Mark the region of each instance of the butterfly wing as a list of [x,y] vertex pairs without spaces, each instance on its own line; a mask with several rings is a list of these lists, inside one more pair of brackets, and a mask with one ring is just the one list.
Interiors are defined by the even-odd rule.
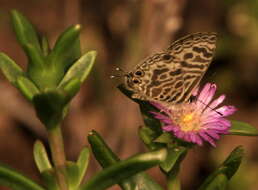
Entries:
[[[189,99],[193,90],[198,84],[206,71],[212,59],[214,53],[216,40],[216,33],[195,33],[182,38],[175,42],[164,52],[155,54],[147,58],[140,64],[136,65],[135,69],[130,72],[126,78],[127,84],[133,92],[133,97],[138,99],[150,101],[156,101],[165,104],[174,104],[186,101]],[[137,76],[137,72],[145,73],[141,76]],[[135,79],[138,84],[133,84]]]
[[181,62],[182,75],[183,85],[183,91],[180,95],[176,100],[176,103],[186,101],[191,97],[192,91],[196,88],[203,76],[207,70],[213,58],[216,46],[217,34],[212,32],[205,32],[201,33],[197,33],[191,34],[180,39],[176,41],[169,47],[167,51],[172,55],[176,56]]
[[150,101],[156,101],[161,103],[166,102],[175,102],[176,104],[178,98],[180,97],[184,90],[183,81],[184,83],[183,73],[181,67],[181,60],[167,52],[160,52],[162,53],[157,53],[151,56],[144,60],[141,64],[137,65],[133,73],[135,73],[138,69],[145,73],[143,77],[140,77],[141,83],[137,85],[138,91],[135,87],[133,97],[138,99]]

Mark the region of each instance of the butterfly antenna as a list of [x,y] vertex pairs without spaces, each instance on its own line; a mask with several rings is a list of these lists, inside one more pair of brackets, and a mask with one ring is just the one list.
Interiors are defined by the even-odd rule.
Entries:
[[111,79],[118,78],[122,77],[124,75],[111,75],[110,77]]
[[197,101],[201,102],[201,103],[210,109],[214,111],[221,116],[223,116],[223,114],[217,111],[213,108],[212,108],[201,100],[197,99]]

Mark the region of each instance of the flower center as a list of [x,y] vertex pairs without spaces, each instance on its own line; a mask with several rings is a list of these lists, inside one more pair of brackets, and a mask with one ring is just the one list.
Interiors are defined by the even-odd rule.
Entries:
[[172,111],[170,117],[174,124],[176,124],[182,131],[186,132],[197,131],[201,129],[200,120],[200,116],[201,114],[195,109],[195,105],[194,104],[184,103],[186,104],[177,105],[177,107],[174,107],[170,109],[174,111]]
[[178,122],[178,124],[182,131],[187,132],[194,131],[198,131],[200,128],[200,124],[198,114],[194,112],[189,112],[191,113],[183,113],[179,119]]
[[193,113],[189,113],[191,114],[186,114],[186,115],[182,117],[182,121],[185,122],[189,122],[193,120]]

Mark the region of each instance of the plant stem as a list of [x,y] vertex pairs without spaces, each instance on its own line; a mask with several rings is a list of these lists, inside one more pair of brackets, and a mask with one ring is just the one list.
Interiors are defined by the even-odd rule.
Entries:
[[61,131],[60,126],[57,126],[49,130],[48,131],[48,135],[51,152],[52,157],[55,168],[55,172],[56,176],[60,189],[61,190],[68,190],[68,187],[65,174],[65,163],[66,161],[64,149],[62,132]]
[[180,190],[181,188],[181,186],[178,174],[179,174],[179,167],[175,168],[168,173],[167,178],[168,183],[167,187],[168,185],[168,190]]

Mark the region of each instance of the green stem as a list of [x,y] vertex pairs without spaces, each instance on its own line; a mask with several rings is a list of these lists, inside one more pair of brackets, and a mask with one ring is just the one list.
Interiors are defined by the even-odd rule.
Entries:
[[68,187],[65,174],[65,164],[66,160],[65,155],[63,141],[62,133],[60,127],[61,126],[57,126],[53,128],[52,127],[49,131],[48,129],[48,135],[51,152],[52,157],[55,168],[56,176],[60,189],[61,190],[68,190]]
[[175,168],[168,173],[167,178],[168,183],[167,187],[168,185],[168,190],[180,190],[181,188],[181,186],[178,174],[179,174],[179,167]]

